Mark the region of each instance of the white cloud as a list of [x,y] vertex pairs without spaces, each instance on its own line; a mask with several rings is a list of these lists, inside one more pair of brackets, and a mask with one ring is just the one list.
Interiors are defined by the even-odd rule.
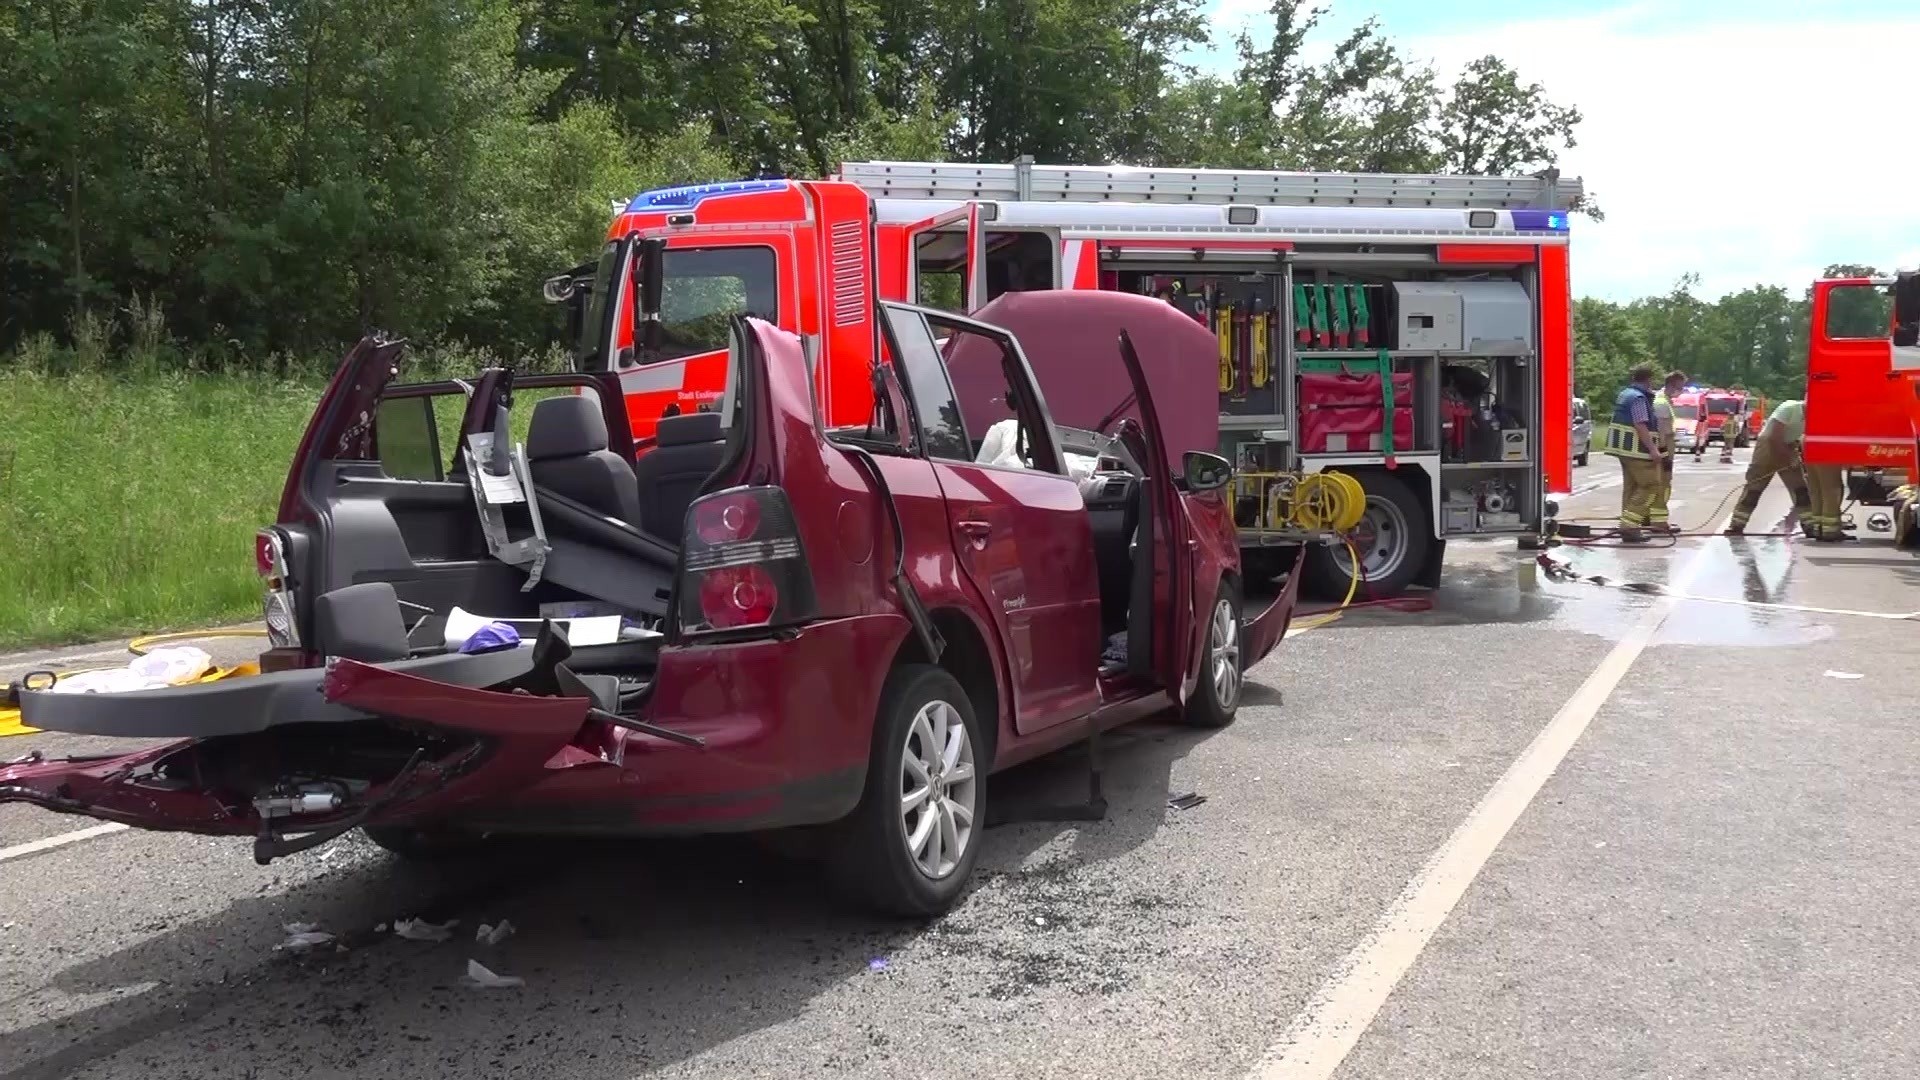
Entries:
[[[1527,79],[1541,81],[1553,99],[1584,111],[1578,146],[1562,158],[1563,173],[1582,176],[1608,215],[1604,224],[1576,219],[1573,264],[1577,291],[1619,300],[1664,291],[1686,271],[1701,273],[1701,293],[1711,296],[1759,282],[1801,290],[1827,263],[1860,262],[1886,267],[1920,265],[1920,139],[1895,114],[1912,106],[1898,96],[1920,34],[1920,14],[1873,23],[1824,19],[1662,23],[1659,4],[1635,4],[1593,14],[1474,27],[1455,33],[1396,38],[1407,55],[1429,60],[1447,78],[1472,58],[1491,53],[1507,60]],[[1224,0],[1215,26],[1236,25],[1254,0]]]

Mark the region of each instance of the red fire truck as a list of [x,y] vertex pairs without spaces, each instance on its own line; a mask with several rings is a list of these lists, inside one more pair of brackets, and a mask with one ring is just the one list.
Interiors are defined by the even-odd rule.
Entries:
[[[1582,184],[1554,173],[1515,177],[1175,170],[1037,165],[1025,160],[1007,165],[851,162],[826,181],[759,179],[644,192],[619,208],[600,259],[548,282],[548,299],[571,303],[581,366],[619,371],[635,435],[648,436],[661,416],[708,407],[721,395],[725,317],[748,310],[805,336],[815,357],[818,402],[827,423],[860,422],[871,412],[870,367],[880,348],[861,285],[874,275],[881,297],[968,313],[1008,290],[1111,289],[1159,295],[1214,331],[1221,345],[1217,378],[1224,453],[1245,473],[1281,477],[1274,500],[1243,490],[1238,514],[1246,547],[1280,549],[1329,537],[1285,509],[1286,478],[1340,470],[1365,488],[1365,517],[1352,535],[1362,573],[1378,594],[1436,580],[1448,538],[1538,535],[1550,492],[1570,487],[1571,348],[1568,211]],[[1318,546],[1308,567],[1327,586],[1345,586],[1354,571],[1345,543]],[[654,275],[658,290],[636,288]]]
[[[1920,286],[1920,273],[1906,272],[1893,277],[1824,279],[1813,284],[1803,458],[1809,463],[1845,467],[1848,497],[1870,506],[1894,506],[1897,513],[1913,514],[1913,499],[1895,497],[1920,479]],[[1901,533],[1892,514],[1880,521],[1869,514],[1868,525]]]

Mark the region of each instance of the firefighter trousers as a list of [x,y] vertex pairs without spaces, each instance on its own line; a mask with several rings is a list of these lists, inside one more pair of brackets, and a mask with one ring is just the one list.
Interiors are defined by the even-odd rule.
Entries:
[[1844,536],[1841,523],[1843,477],[1840,467],[1824,465],[1808,465],[1803,468],[1810,502],[1809,508],[1803,511],[1803,520],[1810,528],[1810,534],[1817,539],[1840,539]]
[[1656,532],[1666,531],[1669,526],[1669,502],[1672,490],[1674,470],[1674,457],[1669,455],[1662,458],[1659,463],[1659,478],[1649,504],[1647,524]]
[[1810,500],[1807,483],[1800,466],[1790,453],[1780,453],[1768,440],[1756,440],[1745,477],[1745,484],[1730,521],[1730,528],[1744,529],[1776,473],[1791,494],[1795,508],[1803,515],[1809,513]]
[[1623,492],[1619,522],[1622,532],[1635,533],[1648,526],[1653,502],[1659,491],[1662,479],[1659,461],[1649,458],[1623,457],[1619,459],[1623,470]]

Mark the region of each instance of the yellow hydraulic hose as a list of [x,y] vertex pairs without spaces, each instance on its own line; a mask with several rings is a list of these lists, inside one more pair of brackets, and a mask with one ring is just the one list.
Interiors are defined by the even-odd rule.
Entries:
[[265,629],[234,628],[153,634],[134,638],[128,642],[128,651],[136,656],[145,655],[152,647],[180,642],[226,638],[267,637]]

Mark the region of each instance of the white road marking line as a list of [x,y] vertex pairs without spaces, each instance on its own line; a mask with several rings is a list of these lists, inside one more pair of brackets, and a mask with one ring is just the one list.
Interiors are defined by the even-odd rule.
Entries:
[[[1249,1080],[1327,1080],[1338,1069],[1514,824],[1557,769],[1631,667],[1681,601],[1678,597],[1664,595],[1614,648],[1473,809],[1426,865],[1411,879],[1368,936],[1348,954],[1248,1075]],[[1673,587],[1681,591],[1699,574],[1714,546],[1699,550],[1676,577]]]
[[60,834],[5,848],[0,850],[0,863],[32,855],[96,837],[127,830],[128,825],[110,822],[87,828]]

